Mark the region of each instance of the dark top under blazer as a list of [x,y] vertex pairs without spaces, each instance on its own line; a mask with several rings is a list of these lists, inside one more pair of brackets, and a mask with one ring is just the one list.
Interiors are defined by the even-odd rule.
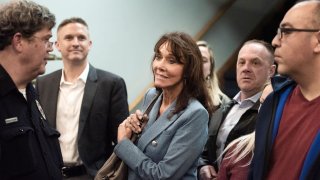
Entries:
[[[106,160],[111,154],[114,148],[113,144],[117,139],[117,127],[129,114],[128,109],[126,85],[122,78],[112,73],[97,69],[90,65],[89,72],[85,86],[81,108],[79,121],[78,140],[78,148],[80,157],[90,175],[94,176],[99,168],[100,169]],[[36,86],[39,93],[41,103],[48,119],[51,125],[56,126],[56,120],[57,102],[61,78],[62,74],[62,70],[59,70],[37,79]]]
[[[219,109],[214,112],[209,123],[209,128],[208,133],[209,136],[204,150],[202,154],[200,162],[199,167],[206,165],[213,165],[217,171],[218,167],[216,162],[217,158],[216,151],[218,149],[217,144],[217,137],[222,124],[224,121],[227,115],[233,106],[235,101],[231,101],[225,105],[220,107]],[[231,142],[239,137],[250,133],[254,131],[255,125],[255,120],[258,113],[258,109],[260,104],[258,100],[256,103],[243,114],[238,122],[235,126],[230,132],[225,143],[225,148]]]

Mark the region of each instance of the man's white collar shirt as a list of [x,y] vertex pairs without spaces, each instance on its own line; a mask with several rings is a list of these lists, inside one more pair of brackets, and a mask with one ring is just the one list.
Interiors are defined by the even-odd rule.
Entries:
[[84,70],[76,80],[72,82],[65,81],[64,70],[62,70],[58,100],[57,106],[56,123],[57,129],[61,134],[59,140],[62,154],[64,163],[69,164],[80,164],[81,162],[79,155],[77,142],[79,125],[79,120],[81,107],[84,91],[86,81],[88,76],[89,70],[89,63]]

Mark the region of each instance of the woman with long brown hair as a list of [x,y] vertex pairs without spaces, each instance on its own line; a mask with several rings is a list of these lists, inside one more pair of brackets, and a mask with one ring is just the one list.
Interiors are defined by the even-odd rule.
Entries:
[[[157,93],[162,93],[157,99],[149,115],[149,121],[142,130],[139,120],[142,116],[141,110],[132,114],[118,127],[118,143],[113,151],[129,166],[129,175],[128,179],[196,179],[196,172],[198,160],[207,139],[207,127],[209,116],[214,110],[206,85],[203,74],[201,54],[196,44],[189,35],[181,32],[175,32],[163,35],[156,44],[154,50],[154,57],[152,61],[152,67],[155,88],[151,88],[146,94],[144,98],[143,107],[145,107]],[[133,132],[138,133],[142,131],[141,136],[135,144],[129,140]]]

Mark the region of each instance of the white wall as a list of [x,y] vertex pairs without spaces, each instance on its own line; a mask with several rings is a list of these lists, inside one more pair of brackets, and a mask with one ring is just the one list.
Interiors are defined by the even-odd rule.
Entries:
[[[152,75],[150,69],[150,64],[154,45],[161,35],[166,32],[175,31],[184,31],[194,36],[214,14],[218,3],[211,0],[89,0],[34,0],[35,2],[47,6],[56,16],[58,25],[63,19],[75,16],[83,17],[88,23],[93,43],[93,47],[89,55],[89,62],[96,67],[115,73],[123,77],[127,85],[129,104],[152,82]],[[61,61],[50,61],[47,65],[47,74],[62,67]],[[52,32],[56,33],[56,27]],[[5,2],[9,0],[0,0],[0,1]],[[56,37],[54,34],[53,41]],[[60,55],[56,51],[55,54]]]
[[[89,62],[98,68],[113,72],[123,77],[127,85],[129,104],[133,102],[152,81],[152,75],[150,69],[150,64],[154,45],[161,35],[167,32],[174,31],[183,31],[193,36],[195,36],[217,11],[221,4],[227,2],[224,0],[92,0],[88,1],[82,0],[33,0],[38,3],[47,6],[56,16],[58,25],[63,19],[75,16],[79,16],[86,20],[89,26],[93,43],[93,47],[89,55]],[[251,30],[256,26],[259,21],[277,0],[238,0],[231,8],[206,35],[203,39],[207,40],[213,47],[217,61],[217,68],[221,67],[223,63],[240,44]],[[47,64],[47,74],[62,67],[61,61],[52,61]],[[53,40],[56,39],[55,32],[57,32],[55,27]],[[0,0],[0,2],[6,2],[10,0]],[[60,55],[56,51],[53,53]]]

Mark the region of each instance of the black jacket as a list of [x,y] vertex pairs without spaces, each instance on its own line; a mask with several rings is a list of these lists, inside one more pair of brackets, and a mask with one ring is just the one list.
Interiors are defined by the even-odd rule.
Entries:
[[[90,65],[89,72],[86,82],[80,111],[78,135],[78,149],[80,157],[84,164],[88,172],[91,176],[95,176],[96,173],[102,166],[113,151],[114,145],[117,140],[117,132],[118,126],[123,120],[127,118],[129,114],[128,109],[126,85],[122,78],[112,73],[97,69]],[[62,71],[59,70],[37,79],[36,85],[44,111],[45,112],[50,123],[54,127],[56,127],[56,117],[58,96]]]
[[[231,109],[234,104],[234,101],[230,101],[229,103],[225,105],[220,107],[219,109],[215,111],[209,123],[209,127],[208,138],[205,148],[201,156],[199,167],[206,165],[213,165],[217,171],[218,170],[217,161],[216,163],[217,158],[216,151],[218,148],[216,143],[219,130],[227,115]],[[260,104],[258,100],[256,103],[243,114],[238,122],[235,126],[230,132],[225,143],[225,148],[231,142],[239,137],[253,132],[255,125],[255,120],[258,113],[259,106]]]
[[27,101],[24,97],[18,90],[10,77],[0,64],[0,180],[14,179],[35,180],[41,179],[54,180],[62,179],[61,169],[62,165],[62,160],[58,138],[60,134],[57,131],[50,127],[47,121],[41,112],[41,107],[34,89],[30,83],[26,88]]

